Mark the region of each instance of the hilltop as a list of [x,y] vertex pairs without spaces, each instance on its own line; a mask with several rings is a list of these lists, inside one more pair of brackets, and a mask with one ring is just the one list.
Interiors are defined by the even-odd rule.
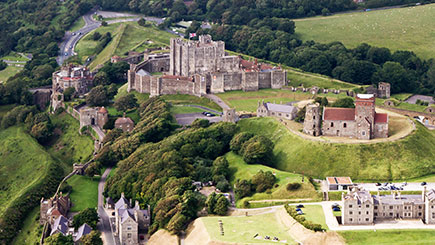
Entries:
[[275,144],[274,152],[276,157],[276,168],[287,171],[293,171],[317,178],[322,178],[336,175],[345,176],[349,176],[354,179],[365,180],[394,180],[405,179],[432,174],[434,167],[435,154],[433,150],[435,147],[435,133],[430,131],[420,124],[416,122],[416,130],[410,135],[403,139],[392,142],[371,144],[352,144],[324,143],[307,140],[293,134],[277,121],[271,118],[252,118],[241,120],[238,124],[241,130],[251,132],[269,137]]

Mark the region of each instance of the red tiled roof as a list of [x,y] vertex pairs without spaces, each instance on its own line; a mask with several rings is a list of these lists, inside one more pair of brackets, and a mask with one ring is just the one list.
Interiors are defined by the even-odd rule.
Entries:
[[375,116],[375,123],[387,123],[388,119],[388,115],[385,113],[376,113]]
[[115,125],[122,124],[134,124],[134,122],[128,117],[121,117],[117,119],[116,118]]
[[255,67],[254,63],[247,60],[243,60],[242,58],[241,62],[242,68],[245,69],[254,69]]
[[327,177],[327,182],[328,180],[329,184],[334,184],[347,185],[351,185],[352,183],[351,179],[349,178],[351,177]]
[[99,113],[108,113],[107,109],[104,107],[102,107],[99,109]]
[[349,121],[351,120],[355,120],[355,108],[325,108],[323,118],[324,116],[324,120],[345,120]]

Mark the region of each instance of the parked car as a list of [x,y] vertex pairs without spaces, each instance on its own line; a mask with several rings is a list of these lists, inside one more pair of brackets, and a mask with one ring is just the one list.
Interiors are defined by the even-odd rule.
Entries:
[[331,210],[336,211],[340,211],[342,210],[338,207],[335,207]]
[[385,181],[384,186],[388,186],[388,182],[386,182]]
[[214,117],[215,115],[211,113],[206,113],[206,116],[209,117]]
[[426,182],[422,182],[421,185],[423,186],[428,184]]
[[300,204],[295,207],[299,208],[304,208],[304,205]]
[[296,211],[298,211],[298,212],[303,210],[299,209],[301,208],[297,208]]
[[68,53],[66,52],[63,54],[66,56],[68,56]]
[[331,205],[332,208],[339,207],[339,204],[337,203],[335,203]]
[[374,184],[377,186],[381,186],[381,183],[377,182],[379,183]]
[[302,215],[305,214],[301,211],[298,211],[297,213],[298,215]]

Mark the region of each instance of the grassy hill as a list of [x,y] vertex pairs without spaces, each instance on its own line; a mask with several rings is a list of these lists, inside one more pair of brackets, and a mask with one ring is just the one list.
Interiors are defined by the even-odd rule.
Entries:
[[39,182],[41,178],[45,175],[49,165],[54,163],[53,159],[36,140],[26,133],[24,129],[20,127],[12,127],[0,131],[0,201],[0,217],[4,211],[15,199],[23,194],[32,186]]
[[390,9],[379,11],[339,14],[327,17],[320,17],[301,19],[295,20],[296,28],[296,32],[301,39],[306,40],[313,40],[325,43],[335,41],[339,41],[345,44],[348,48],[353,48],[364,42],[373,45],[381,47],[386,47],[392,50],[412,50],[419,56],[426,59],[435,57],[435,45],[433,45],[435,38],[433,34],[435,30],[435,21],[432,20],[435,15],[435,4],[414,7]]
[[432,230],[376,230],[375,232],[370,230],[361,230],[359,231],[340,231],[338,232],[345,240],[347,244],[352,245],[379,244],[394,244],[398,245],[413,244],[421,244],[419,245],[428,244],[426,245],[433,244],[435,238],[435,232]]
[[391,180],[408,179],[426,175],[433,173],[435,167],[433,159],[435,159],[435,133],[430,131],[420,124],[416,123],[417,130],[405,138],[394,142],[371,144],[344,144],[324,143],[307,140],[293,134],[277,121],[271,118],[252,118],[241,120],[238,124],[242,131],[247,131],[266,136],[272,139],[275,143],[274,152],[277,160],[276,167],[281,170],[292,171],[319,178],[323,178],[327,176],[349,176],[354,179],[367,180]]

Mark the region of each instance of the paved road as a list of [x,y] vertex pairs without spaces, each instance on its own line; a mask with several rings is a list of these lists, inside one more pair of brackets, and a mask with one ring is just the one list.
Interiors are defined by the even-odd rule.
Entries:
[[213,94],[206,94],[205,97],[210,99],[220,106],[223,109],[230,109],[230,107],[223,101],[217,96]]
[[100,127],[96,125],[92,125],[92,127],[97,134],[98,134],[100,142],[101,140],[102,142],[105,136],[105,133],[102,131]]
[[209,117],[206,116],[201,113],[188,113],[186,114],[176,114],[175,117],[178,124],[183,125],[190,125],[196,118],[206,119],[213,123],[214,122],[219,122],[223,120],[223,119],[221,116]]
[[223,113],[210,108],[198,105],[184,105],[182,106],[193,107],[205,110],[205,111],[209,111],[213,113],[218,115],[222,115]]
[[99,182],[98,187],[98,214],[101,220],[102,221],[98,223],[98,230],[100,230],[103,236],[104,244],[107,245],[116,245],[110,226],[110,223],[109,218],[107,214],[104,209],[104,198],[103,193],[106,180],[107,177],[111,170],[111,168],[107,168],[103,174]]

